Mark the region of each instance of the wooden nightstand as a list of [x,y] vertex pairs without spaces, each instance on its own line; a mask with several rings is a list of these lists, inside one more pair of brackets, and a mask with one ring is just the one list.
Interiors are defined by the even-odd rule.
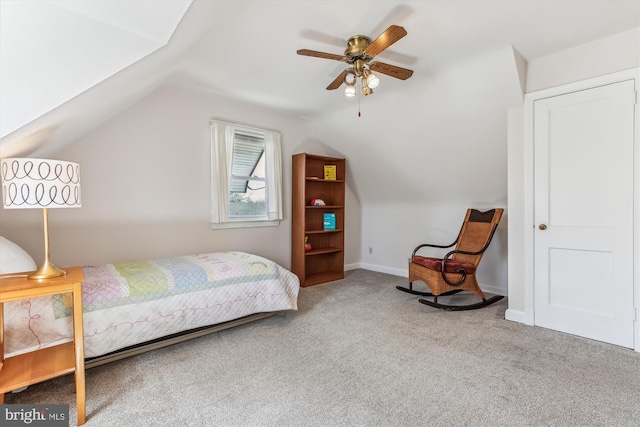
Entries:
[[[4,394],[13,390],[75,371],[75,380],[77,404],[77,413],[78,425],[84,424],[86,419],[85,381],[83,337],[82,294],[83,271],[81,267],[68,267],[65,276],[41,280],[31,280],[24,277],[12,277],[0,278],[0,404],[4,403]],[[4,359],[4,314],[3,303],[6,302],[56,294],[72,292],[73,308],[73,341],[59,345]]]

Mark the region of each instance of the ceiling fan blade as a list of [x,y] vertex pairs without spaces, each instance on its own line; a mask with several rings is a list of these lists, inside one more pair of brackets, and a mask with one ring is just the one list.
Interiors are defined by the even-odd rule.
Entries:
[[321,58],[335,60],[339,61],[343,61],[346,59],[345,56],[321,52],[312,50],[305,49],[301,49],[297,51],[297,55],[301,55]]
[[400,26],[392,25],[386,30],[365,49],[364,53],[372,57],[377,55],[402,38],[407,35],[406,30]]
[[378,72],[398,79],[405,80],[412,76],[413,72],[412,70],[388,64],[380,62],[372,62],[368,67],[373,71]]
[[340,87],[344,81],[344,79],[347,73],[347,70],[345,70],[339,74],[336,78],[326,89],[329,90],[334,90]]

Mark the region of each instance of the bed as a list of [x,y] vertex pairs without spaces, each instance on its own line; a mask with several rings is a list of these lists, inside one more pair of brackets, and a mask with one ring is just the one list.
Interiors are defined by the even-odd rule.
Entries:
[[[83,299],[84,347],[88,367],[219,330],[288,310],[297,310],[299,283],[297,276],[266,258],[242,252],[232,251],[183,256],[127,263],[84,266]],[[71,305],[67,295],[66,294],[5,303],[5,356],[7,357],[62,343],[72,339]]]

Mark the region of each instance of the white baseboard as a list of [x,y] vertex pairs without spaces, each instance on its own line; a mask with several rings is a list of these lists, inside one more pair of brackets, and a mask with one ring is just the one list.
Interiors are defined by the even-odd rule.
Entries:
[[[403,269],[384,266],[374,264],[364,263],[355,263],[353,264],[345,265],[345,271],[352,270],[360,268],[372,271],[380,272],[384,273],[398,276],[408,278],[408,269]],[[480,288],[485,292],[500,295],[507,296],[508,293],[506,289],[498,286],[484,284],[480,284]]]
[[395,268],[373,264],[365,263],[359,263],[359,268],[360,268],[372,271],[384,273],[402,277],[408,278],[408,269],[403,269]]
[[533,318],[532,314],[525,311],[517,310],[510,308],[505,311],[505,319],[508,320],[529,325],[533,325]]
[[508,291],[500,286],[484,284],[479,284],[479,285],[483,292],[486,292],[491,294],[495,294],[499,295],[506,296],[508,295]]
[[344,266],[344,270],[347,271],[355,270],[361,268],[360,265],[360,263],[354,263],[352,264],[345,264]]

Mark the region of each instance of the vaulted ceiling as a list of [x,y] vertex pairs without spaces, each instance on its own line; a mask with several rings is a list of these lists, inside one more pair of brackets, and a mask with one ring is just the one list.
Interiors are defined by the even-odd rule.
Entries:
[[404,82],[384,75],[374,95],[360,100],[360,108],[380,121],[393,118],[381,106],[402,105],[409,101],[415,102],[418,87],[426,98],[444,69],[458,69],[458,77],[464,79],[465,65],[510,46],[527,61],[638,26],[640,9],[638,0],[510,1],[499,0],[363,1],[128,1],[99,0],[80,2],[60,0],[24,1],[2,0],[1,4],[1,40],[0,75],[2,110],[0,156],[39,155],[57,151],[167,81],[181,82],[301,117],[332,121],[348,130],[344,112],[355,118],[356,100],[346,100],[341,90],[328,91],[324,88],[345,68],[341,62],[296,55],[296,50],[304,48],[342,55],[348,38],[359,33],[375,38],[391,24],[403,26],[409,34],[377,57],[382,61],[414,70],[414,76]]

